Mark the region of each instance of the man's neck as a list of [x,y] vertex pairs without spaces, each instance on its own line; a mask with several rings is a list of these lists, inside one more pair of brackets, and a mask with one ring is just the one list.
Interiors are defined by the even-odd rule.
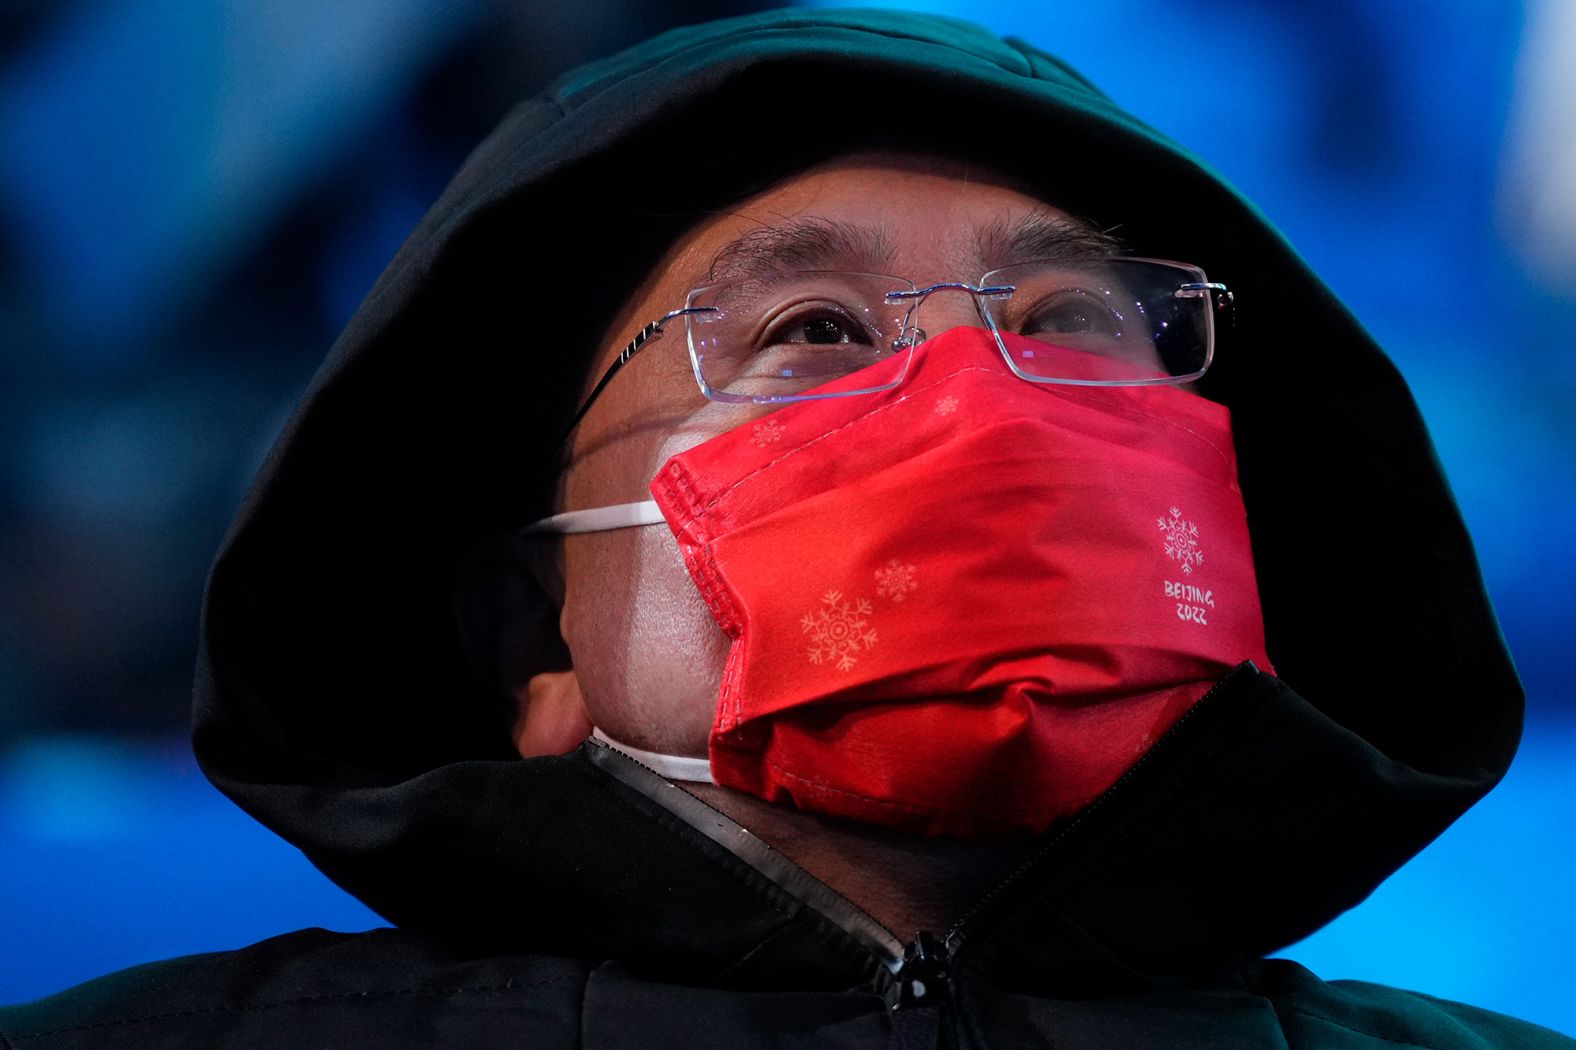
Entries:
[[917,837],[777,806],[732,790],[707,784],[683,783],[680,787],[737,822],[873,917],[901,940],[909,941],[917,931],[945,932],[1032,851],[1035,840],[975,841]]

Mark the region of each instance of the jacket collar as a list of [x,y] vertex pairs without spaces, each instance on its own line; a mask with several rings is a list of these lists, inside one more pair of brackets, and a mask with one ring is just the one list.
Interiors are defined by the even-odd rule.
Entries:
[[[999,986],[1064,999],[1188,984],[1300,939],[1367,895],[1384,876],[1421,848],[1495,781],[1494,775],[1440,776],[1400,765],[1327,718],[1278,680],[1245,663],[1219,684],[1116,785],[1078,815],[1046,833],[1035,856],[945,931],[936,931],[927,962],[935,974],[986,979]],[[640,813],[670,838],[664,861],[678,861],[691,887],[711,886],[720,876],[749,891],[743,896],[679,893],[660,883],[637,897],[605,901],[599,928],[624,934],[604,949],[672,978],[674,957],[691,959],[694,979],[747,986],[864,987],[892,999],[917,951],[733,821],[613,749],[590,742],[569,760],[590,774],[599,791]],[[652,938],[656,930],[678,935],[677,943]]]

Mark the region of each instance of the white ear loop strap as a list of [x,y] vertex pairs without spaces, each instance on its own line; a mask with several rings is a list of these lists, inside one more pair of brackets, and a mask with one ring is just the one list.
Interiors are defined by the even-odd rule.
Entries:
[[561,513],[532,523],[521,530],[525,534],[549,533],[566,534],[584,533],[663,523],[665,520],[655,500],[643,501]]
[[661,754],[640,749],[610,739],[599,727],[592,730],[593,738],[627,755],[667,779],[700,783],[714,783],[708,759]]

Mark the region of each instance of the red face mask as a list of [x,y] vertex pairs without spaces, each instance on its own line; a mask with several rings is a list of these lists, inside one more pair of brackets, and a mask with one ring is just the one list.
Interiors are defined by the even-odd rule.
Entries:
[[[676,535],[690,575],[731,643],[709,742],[709,763],[629,750],[675,779],[706,779],[775,802],[919,834],[973,837],[1036,833],[1097,797],[1226,672],[1245,658],[1269,667],[1227,409],[1173,386],[1107,387],[1028,383],[1010,373],[988,331],[958,327],[914,348],[907,382],[884,392],[793,403],[670,458],[650,485],[657,507]],[[563,515],[556,532],[656,521],[649,504]],[[820,388],[821,394],[880,385],[895,359]],[[1077,375],[1082,354],[1004,336],[1010,351],[1066,354],[1065,374]]]

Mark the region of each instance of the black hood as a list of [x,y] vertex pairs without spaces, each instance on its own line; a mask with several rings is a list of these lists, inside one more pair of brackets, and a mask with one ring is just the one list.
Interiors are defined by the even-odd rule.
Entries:
[[[390,921],[469,941],[578,956],[686,960],[700,973],[790,974],[835,984],[865,967],[864,957],[800,898],[764,881],[583,754],[523,761],[513,757],[491,661],[518,677],[563,659],[550,634],[524,629],[495,652],[468,650],[455,601],[516,526],[550,512],[555,442],[609,318],[697,209],[735,198],[784,174],[782,158],[864,142],[885,98],[928,116],[918,140],[1007,170],[1060,207],[1116,227],[1137,254],[1193,261],[1238,293],[1235,329],[1221,346],[1209,394],[1232,407],[1271,657],[1279,679],[1245,667],[1093,811],[1050,833],[1042,862],[975,915],[974,958],[1068,988],[1097,989],[1102,974],[1161,981],[1272,950],[1304,936],[1362,898],[1498,781],[1518,740],[1522,697],[1458,513],[1409,392],[1382,351],[1258,212],[1194,157],[1124,113],[1056,58],[961,22],[886,12],[786,11],[681,30],[572,73],[518,107],[473,155],[400,252],[336,344],[256,481],[211,572],[197,679],[195,748],[219,788]],[[487,600],[530,605],[531,595],[504,587]]]

